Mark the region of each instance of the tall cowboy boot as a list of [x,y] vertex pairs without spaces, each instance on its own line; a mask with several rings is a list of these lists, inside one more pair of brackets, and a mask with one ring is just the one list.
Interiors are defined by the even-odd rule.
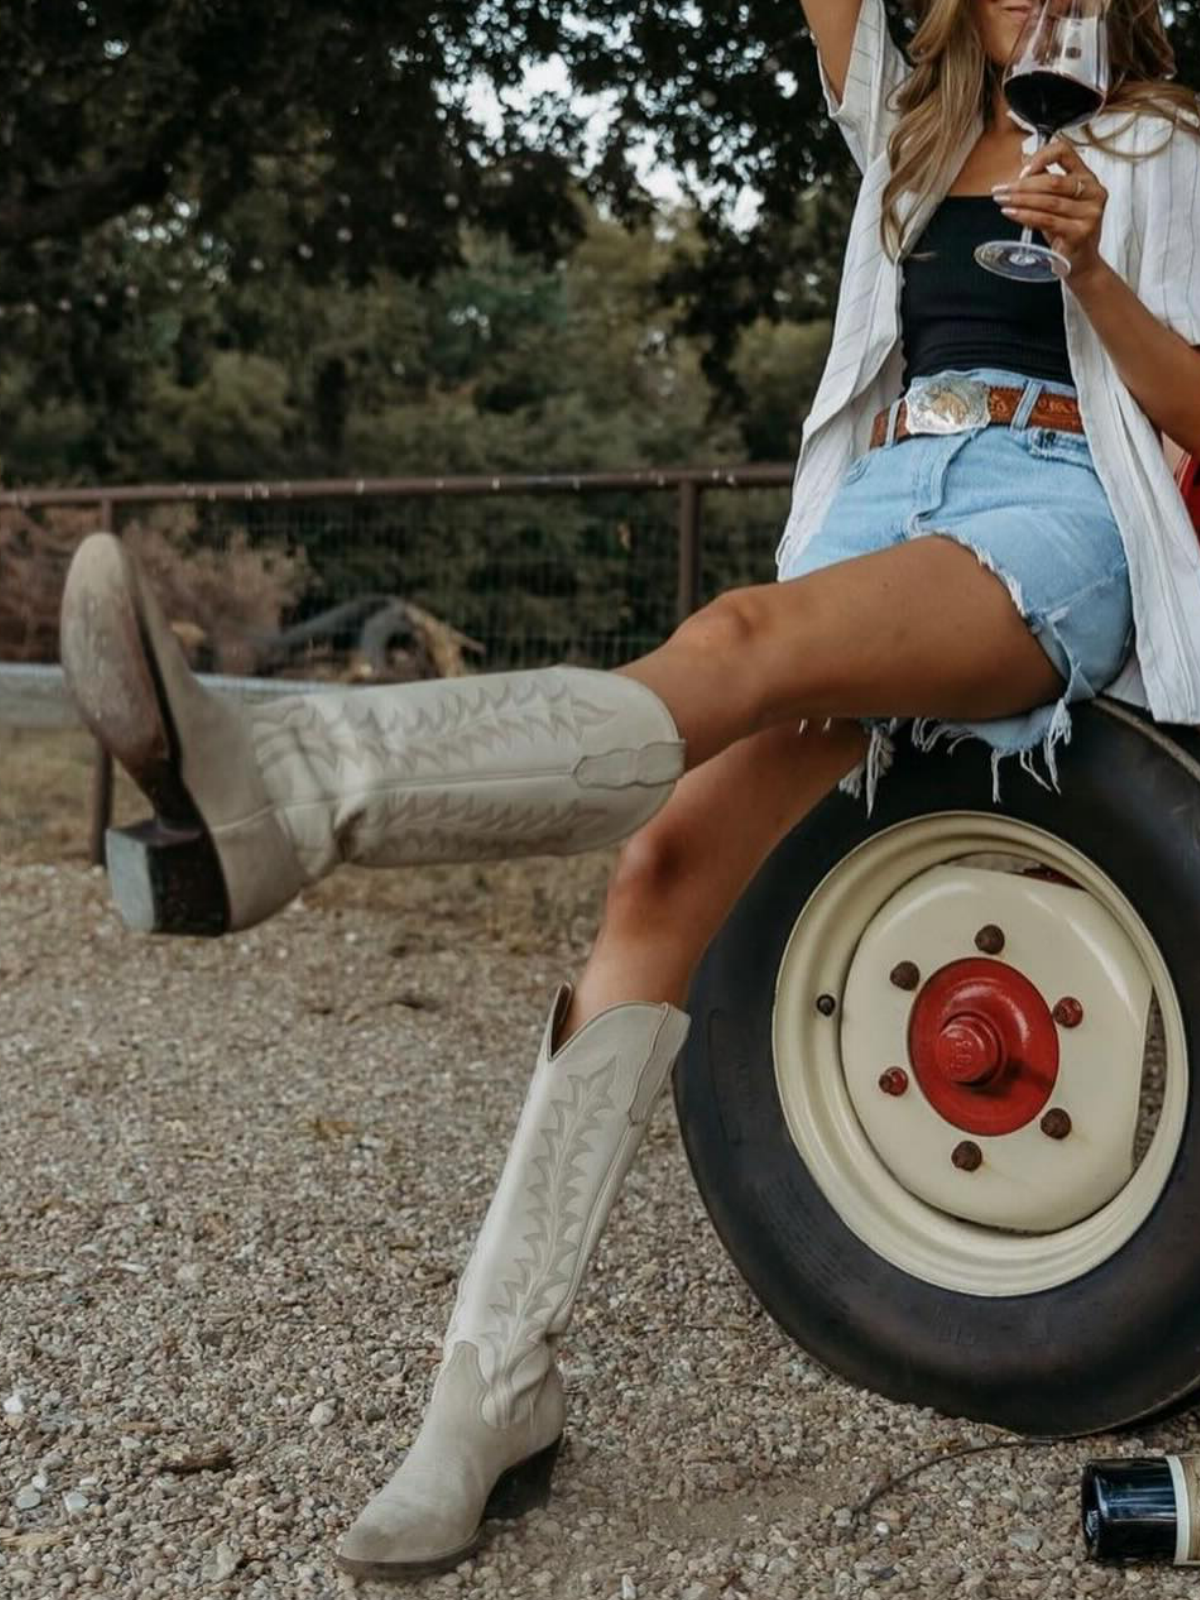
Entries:
[[87,726],[129,773],[154,806],[154,821],[107,834],[112,892],[127,923],[142,931],[216,934],[249,926],[270,915],[341,861],[383,866],[573,853],[614,843],[640,827],[663,805],[683,767],[684,747],[667,708],[650,689],[626,676],[568,666],[284,697],[246,707],[212,694],[198,684],[147,585],[119,539],[96,533],[81,543],[68,574],[62,603],[61,650],[65,678]]
[[545,1500],[563,1428],[564,1402],[553,1353],[568,1324],[580,1281],[669,1071],[687,1036],[689,1017],[668,1004],[624,1004],[599,1013],[555,1052],[552,1042],[572,994],[564,985],[556,997],[506,1165],[462,1279],[443,1347],[443,1358],[422,1427],[398,1470],[358,1517],[337,1554],[340,1567],[361,1577],[411,1578],[455,1566],[477,1545],[485,1518],[514,1517]]

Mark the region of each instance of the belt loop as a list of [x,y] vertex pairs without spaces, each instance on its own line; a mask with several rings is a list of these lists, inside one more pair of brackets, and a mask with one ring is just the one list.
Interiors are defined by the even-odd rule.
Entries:
[[903,395],[892,402],[889,407],[887,427],[885,435],[884,444],[890,447],[895,441],[895,432],[898,420],[900,404],[904,397]]
[[1011,421],[1010,426],[1014,428],[1023,428],[1027,426],[1029,418],[1042,392],[1042,385],[1040,381],[1031,378],[1026,381],[1024,390]]

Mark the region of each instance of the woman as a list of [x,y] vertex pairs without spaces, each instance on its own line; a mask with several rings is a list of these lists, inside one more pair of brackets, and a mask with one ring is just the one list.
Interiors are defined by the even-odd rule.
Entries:
[[[156,823],[109,837],[113,892],[134,927],[212,933],[257,922],[342,859],[377,865],[581,849],[626,836],[597,942],[580,980],[555,996],[514,1142],[460,1286],[424,1424],[396,1473],[351,1527],[337,1559],[356,1575],[408,1578],[457,1564],[474,1547],[487,1516],[512,1516],[544,1495],[564,1424],[555,1358],[587,1261],[688,1027],[682,1008],[691,970],[742,888],[776,842],[835,784],[867,780],[869,805],[900,717],[923,743],[948,731],[1030,759],[1068,733],[1070,705],[1112,682],[1137,642],[1118,684],[1160,716],[1200,721],[1200,560],[1155,430],[1200,450],[1200,288],[1191,215],[1180,221],[1179,198],[1200,182],[1200,139],[1171,125],[1197,103],[1185,90],[1135,87],[1170,71],[1171,53],[1143,0],[1114,0],[1110,26],[1115,105],[1148,113],[1097,117],[1115,143],[1082,156],[1060,139],[1026,165],[997,83],[1021,18],[997,0],[933,0],[913,41],[914,72],[888,38],[879,1],[807,0],[829,103],[863,172],[830,361],[807,423],[778,584],[729,593],[684,624],[665,646],[613,675],[568,668],[282,700],[246,713],[210,699],[191,678],[153,602],[116,540],[97,534],[79,549],[63,598],[63,663],[86,720],[155,803]],[[1016,287],[972,265],[972,241],[1027,222],[1050,235],[1074,266],[1066,286]],[[907,385],[950,371],[970,379],[956,391],[913,393],[913,423],[932,410],[941,432],[909,435]],[[999,178],[1011,184],[1003,207],[989,193]]]

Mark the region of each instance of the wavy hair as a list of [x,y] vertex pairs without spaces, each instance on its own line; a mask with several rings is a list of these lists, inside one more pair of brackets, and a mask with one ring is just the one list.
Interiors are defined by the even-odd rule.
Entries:
[[[891,175],[882,195],[882,244],[893,261],[903,254],[907,241],[896,203],[904,191],[924,192],[955,175],[946,171],[979,114],[989,123],[996,81],[1001,70],[985,53],[970,0],[905,0],[918,26],[906,49],[914,69],[893,95],[899,120],[887,144]],[[1139,113],[1154,113],[1200,137],[1200,96],[1193,89],[1167,82],[1176,72],[1174,52],[1163,30],[1156,0],[1111,0],[1107,13],[1111,85],[1103,112],[1129,110],[1130,120],[1108,137],[1116,140]],[[1081,141],[1123,158],[1134,159],[1094,133],[1090,121],[1083,124]]]

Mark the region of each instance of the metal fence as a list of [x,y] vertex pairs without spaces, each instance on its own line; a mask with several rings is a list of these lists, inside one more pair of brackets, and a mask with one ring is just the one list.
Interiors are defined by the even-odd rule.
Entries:
[[[310,612],[367,592],[400,596],[446,622],[472,641],[472,668],[494,670],[564,660],[609,667],[660,644],[676,623],[721,589],[773,578],[774,552],[786,513],[793,469],[789,464],[550,475],[212,484],[2,492],[0,510],[17,510],[33,521],[74,509],[88,525],[121,533],[135,526],[159,526],[193,550],[284,549],[304,552],[306,579],[301,609]],[[111,809],[111,768],[100,758],[94,784],[92,846],[97,860]]]

